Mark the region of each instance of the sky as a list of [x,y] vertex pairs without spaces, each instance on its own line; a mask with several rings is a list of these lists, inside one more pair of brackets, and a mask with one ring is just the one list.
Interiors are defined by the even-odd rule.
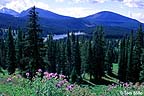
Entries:
[[51,11],[55,13],[57,13],[61,15],[69,16],[79,18],[79,17],[83,17],[94,14],[101,11],[110,11],[126,16],[140,21],[144,23],[144,0],[0,0],[0,8],[6,7],[10,9],[12,9],[18,12],[20,12],[29,8],[35,5],[36,7]]

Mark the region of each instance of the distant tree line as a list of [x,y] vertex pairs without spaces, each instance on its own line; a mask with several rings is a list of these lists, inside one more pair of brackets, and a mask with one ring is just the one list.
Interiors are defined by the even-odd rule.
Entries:
[[72,82],[80,82],[84,78],[86,74],[89,74],[90,81],[97,81],[101,79],[105,74],[112,75],[113,67],[113,63],[119,63],[118,72],[118,76],[120,81],[127,82],[138,82],[136,81],[144,82],[144,54],[143,50],[144,50],[143,34],[142,25],[138,30],[135,37],[133,34],[133,30],[129,36],[126,36],[122,39],[106,39],[104,34],[104,30],[102,26],[99,26],[94,30],[92,38],[86,38],[83,36],[80,37],[75,35],[74,33],[67,33],[67,38],[60,40],[53,40],[53,34],[49,34],[45,43],[42,37],[42,31],[38,22],[38,14],[35,10],[34,6],[29,12],[29,19],[27,27],[27,31],[25,32],[19,28],[16,36],[13,36],[13,32],[10,26],[8,30],[6,39],[1,36],[0,39],[0,68],[7,69],[9,74],[13,74],[17,68],[25,78],[25,73],[29,71],[31,79],[35,74],[35,72],[39,69],[50,72],[66,75],[68,80]]

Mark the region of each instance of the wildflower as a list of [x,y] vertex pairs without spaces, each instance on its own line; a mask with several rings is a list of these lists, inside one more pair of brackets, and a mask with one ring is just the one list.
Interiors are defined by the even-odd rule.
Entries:
[[74,86],[73,84],[68,86],[67,85],[66,90],[71,91],[73,90]]
[[26,75],[28,77],[31,75],[27,72]]
[[48,72],[44,72],[44,78],[49,79],[47,80],[51,79],[51,78]]
[[54,77],[54,73],[50,73],[49,76],[50,77]]
[[38,69],[38,72],[42,72],[42,69]]
[[124,86],[127,87],[130,85],[126,82],[125,84],[124,82]]
[[7,82],[10,82],[12,79],[11,78],[7,78]]
[[60,79],[64,79],[66,76],[61,74],[59,76]]
[[66,79],[62,80],[66,83],[68,82]]
[[63,85],[61,83],[57,83],[56,86],[58,88],[59,88]]
[[49,73],[48,72],[44,72],[44,75],[48,75]]

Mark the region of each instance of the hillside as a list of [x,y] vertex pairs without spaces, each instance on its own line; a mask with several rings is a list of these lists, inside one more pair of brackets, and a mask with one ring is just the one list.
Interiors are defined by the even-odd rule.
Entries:
[[[60,15],[49,11],[38,8],[36,10],[39,14],[39,22],[44,32],[43,33],[44,37],[45,36],[49,33],[60,34],[64,34],[68,32],[69,31],[81,31],[87,33],[92,33],[95,27],[99,25],[101,25],[104,27],[106,35],[118,36],[122,36],[125,34],[129,34],[132,29],[135,30],[137,29],[140,23],[139,21],[123,16],[119,14],[107,11],[100,12],[83,18],[77,18],[65,16]],[[18,17],[16,17],[13,15],[9,15],[11,12],[8,15],[7,11],[6,13],[0,13],[0,27],[3,28],[7,28],[10,26],[12,26],[12,28],[16,29],[19,27],[23,28],[24,29],[26,28],[27,18],[28,11],[31,9],[26,9],[28,10],[23,11],[16,16]]]

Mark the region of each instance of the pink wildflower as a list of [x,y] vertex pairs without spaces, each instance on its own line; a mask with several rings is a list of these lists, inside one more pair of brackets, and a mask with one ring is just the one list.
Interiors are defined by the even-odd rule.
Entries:
[[61,74],[59,76],[60,79],[64,79],[66,76]]
[[42,72],[42,69],[38,69],[38,72]]
[[11,78],[7,78],[7,82],[10,82],[12,79]]
[[128,87],[129,85],[127,82],[123,84],[124,87]]
[[48,72],[44,72],[44,75],[48,75],[49,73]]
[[31,75],[27,72],[26,75],[28,77]]
[[67,85],[66,90],[71,91],[73,90],[74,86],[73,84],[68,86]]

